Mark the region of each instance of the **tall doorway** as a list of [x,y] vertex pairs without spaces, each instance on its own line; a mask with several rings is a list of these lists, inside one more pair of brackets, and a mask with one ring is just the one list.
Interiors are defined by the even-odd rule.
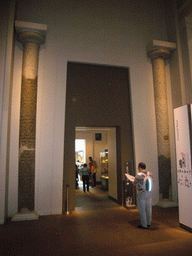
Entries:
[[132,134],[132,125],[129,81],[129,69],[125,67],[117,67],[101,65],[68,62],[67,71],[66,105],[65,126],[64,158],[63,195],[63,212],[66,212],[66,200],[70,211],[75,210],[75,173],[74,169],[75,163],[75,127],[115,127],[116,139],[116,149],[117,169],[116,171],[117,181],[115,185],[117,189],[117,201],[121,206],[123,203],[123,184],[125,163],[128,162],[134,161]]

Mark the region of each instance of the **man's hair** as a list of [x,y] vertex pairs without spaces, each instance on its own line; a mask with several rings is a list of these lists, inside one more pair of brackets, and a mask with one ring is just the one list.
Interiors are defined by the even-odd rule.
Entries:
[[82,165],[85,167],[87,167],[87,164],[85,163]]
[[142,162],[140,162],[138,166],[140,168],[144,170],[146,169],[146,164]]

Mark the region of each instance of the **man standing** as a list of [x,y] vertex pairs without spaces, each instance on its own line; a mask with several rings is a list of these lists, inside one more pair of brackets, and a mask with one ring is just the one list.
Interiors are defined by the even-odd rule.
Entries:
[[83,169],[80,170],[81,176],[82,174],[83,186],[83,191],[86,192],[86,187],[85,187],[87,184],[87,191],[89,191],[89,178],[90,172],[89,167],[88,169],[86,162],[83,166]]
[[[146,171],[146,167],[145,163],[141,162],[140,162],[138,166],[139,173],[137,174],[133,183],[134,184],[138,184],[138,201],[137,199],[138,205],[141,221],[141,225],[138,226],[138,228],[146,229],[150,227],[152,214],[152,200],[151,193],[152,185],[151,183],[152,179],[152,175],[151,173]],[[146,185],[146,182],[146,176],[148,176],[148,181]],[[148,184],[148,187],[145,186]]]
[[89,157],[89,162],[90,160],[89,165],[89,167],[91,171],[91,175],[92,187],[96,187],[96,174],[98,166],[97,165],[96,161],[91,158],[93,157]]

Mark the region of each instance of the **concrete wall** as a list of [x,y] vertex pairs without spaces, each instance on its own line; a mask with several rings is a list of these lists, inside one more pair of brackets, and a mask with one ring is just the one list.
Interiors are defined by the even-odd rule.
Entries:
[[0,173],[1,177],[0,182],[0,224],[3,224],[5,219],[8,215],[8,192],[9,174],[10,136],[10,129],[11,125],[10,118],[12,90],[13,68],[13,63],[14,41],[14,31],[15,9],[15,4],[14,0],[9,2],[2,2],[1,6],[0,19],[0,32],[1,36],[0,41]]
[[6,153],[4,150],[4,146],[6,150],[7,126],[7,118],[8,114],[6,110],[7,106],[5,102],[9,99],[7,98],[9,94],[8,93],[6,97],[5,80],[5,67],[6,63],[5,60],[6,50],[7,28],[7,22],[9,9],[9,5],[3,4],[3,7],[4,11],[3,13],[1,8],[0,17],[0,35],[1,33],[0,42],[0,109],[1,107],[0,116],[0,125],[1,123],[0,130],[0,172],[1,176],[0,183],[0,223],[1,225],[4,221],[5,211],[4,212],[5,206],[5,194],[6,166]]
[[113,198],[117,200],[118,199],[117,184],[117,160],[116,153],[117,155],[116,148],[116,130],[117,129],[113,128],[108,132],[108,137],[107,135],[108,141],[108,166],[109,172],[108,170],[109,176],[109,182],[108,187],[109,185],[109,190],[108,195]]
[[[151,62],[146,56],[146,46],[152,39],[167,40],[164,8],[161,1],[156,0],[142,1],[107,0],[99,1],[78,1],[73,0],[35,1],[30,0],[26,1],[18,0],[17,9],[17,20],[47,24],[48,28],[46,42],[40,49],[38,80],[36,162],[35,210],[40,214],[53,214],[62,212],[62,191],[64,135],[66,78],[67,70],[67,61],[72,61],[129,67],[130,73],[131,99],[132,107],[135,159],[136,166],[140,160],[146,162],[148,170],[152,171],[154,175],[154,183],[153,204],[157,204],[159,197],[157,151],[153,83]],[[13,91],[11,121],[11,144],[9,164],[9,216],[13,215],[17,208],[17,187],[18,161],[17,157],[20,95],[22,56],[22,46],[17,42],[15,46]],[[169,63],[166,68],[169,69]]]

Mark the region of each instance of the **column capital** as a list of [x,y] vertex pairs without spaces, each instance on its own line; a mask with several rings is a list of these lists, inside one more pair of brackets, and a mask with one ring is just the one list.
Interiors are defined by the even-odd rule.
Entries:
[[20,21],[15,21],[15,26],[17,35],[17,39],[20,43],[24,44],[28,42],[33,43],[35,43],[39,45],[44,44],[46,35],[47,27],[47,25],[43,24],[26,22]]
[[170,57],[171,53],[175,48],[176,50],[176,44],[171,42],[156,40],[154,40],[148,44],[147,47],[147,53],[148,57],[152,59],[159,58],[168,59]]

